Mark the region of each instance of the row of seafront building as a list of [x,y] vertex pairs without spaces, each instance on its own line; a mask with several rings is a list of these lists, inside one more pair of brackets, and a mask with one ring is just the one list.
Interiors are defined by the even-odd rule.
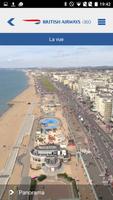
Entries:
[[92,102],[92,111],[93,111],[97,112],[98,116],[103,122],[108,123],[113,120],[113,71],[111,70],[74,70],[71,72],[67,71],[61,72],[53,72],[52,75],[53,79],[62,83],[65,85],[66,85],[73,90],[80,96],[84,98],[86,100],[90,100],[88,101]]

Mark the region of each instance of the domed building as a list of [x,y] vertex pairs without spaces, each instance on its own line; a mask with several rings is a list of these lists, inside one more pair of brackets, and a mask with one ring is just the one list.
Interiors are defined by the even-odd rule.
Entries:
[[59,146],[61,145],[50,144],[46,144],[48,145],[41,145],[37,146],[33,149],[31,150],[30,155],[30,167],[33,169],[39,169],[43,167],[44,166],[48,167],[48,168],[52,169],[52,164],[54,169],[54,170],[61,166],[62,161],[63,162],[68,162],[66,161],[70,160],[70,155],[66,149],[63,149]]

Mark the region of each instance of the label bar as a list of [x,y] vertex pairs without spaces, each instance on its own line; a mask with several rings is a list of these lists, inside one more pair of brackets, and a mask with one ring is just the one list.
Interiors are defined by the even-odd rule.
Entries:
[[0,33],[0,45],[113,45],[113,33]]

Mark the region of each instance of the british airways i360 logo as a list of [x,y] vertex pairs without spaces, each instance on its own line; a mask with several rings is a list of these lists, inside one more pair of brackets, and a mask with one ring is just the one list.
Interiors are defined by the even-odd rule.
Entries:
[[[80,24],[80,22],[81,24],[80,19],[68,20],[59,20],[45,19],[47,20],[42,20],[42,23],[45,24]],[[36,24],[40,24],[41,22],[41,20],[37,19],[25,19],[22,21],[28,22],[32,22],[33,23],[34,22]]]

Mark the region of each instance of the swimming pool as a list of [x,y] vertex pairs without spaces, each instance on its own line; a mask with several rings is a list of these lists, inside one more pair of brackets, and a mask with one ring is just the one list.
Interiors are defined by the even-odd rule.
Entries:
[[41,125],[45,127],[43,128],[47,129],[45,130],[50,129],[48,130],[53,129],[57,129],[59,125],[59,120],[55,118],[43,118],[45,119],[41,119],[40,122]]

